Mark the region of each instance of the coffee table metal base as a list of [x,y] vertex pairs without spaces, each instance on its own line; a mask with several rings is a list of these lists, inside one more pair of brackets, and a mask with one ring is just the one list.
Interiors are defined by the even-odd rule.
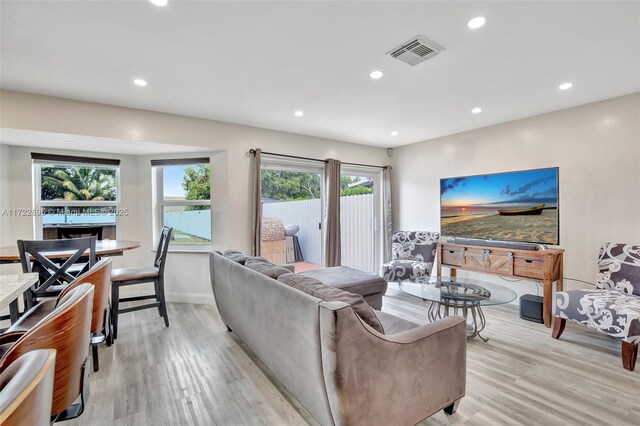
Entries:
[[453,315],[458,315],[459,310],[461,310],[466,322],[467,336],[471,338],[477,337],[486,343],[489,339],[480,335],[480,332],[486,327],[486,319],[480,306],[474,304],[459,306],[446,304],[440,302],[430,301],[430,305],[428,309],[428,317],[431,322],[450,316],[450,311],[453,310]]

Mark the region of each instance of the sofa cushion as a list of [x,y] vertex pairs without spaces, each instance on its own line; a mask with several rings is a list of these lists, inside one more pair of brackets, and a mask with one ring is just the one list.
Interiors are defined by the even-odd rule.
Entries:
[[382,325],[384,330],[384,335],[391,335],[399,333],[419,327],[419,325],[414,323],[395,316],[381,311],[374,311],[378,319]]
[[278,278],[280,275],[292,273],[290,270],[281,266],[275,265],[261,258],[249,258],[245,261],[244,266],[250,269],[254,270],[263,274],[271,278]]
[[324,301],[340,301],[351,305],[354,310],[359,317],[370,326],[380,333],[384,334],[384,328],[376,316],[373,309],[366,303],[361,295],[348,292],[322,283],[314,278],[305,275],[288,273],[280,276],[276,279],[290,286],[313,296]]
[[364,296],[380,293],[384,294],[387,288],[387,282],[379,276],[374,274],[361,271],[345,266],[338,266],[302,272],[303,275],[314,278],[327,285]]
[[239,251],[235,250],[226,250],[222,255],[229,259],[241,264],[244,265],[246,260],[250,257],[246,255],[245,255]]
[[260,260],[266,262],[270,262],[266,258],[258,256],[252,256],[246,255],[239,251],[234,249],[230,249],[222,253],[223,256],[242,265],[246,263],[247,260],[251,259],[256,260]]

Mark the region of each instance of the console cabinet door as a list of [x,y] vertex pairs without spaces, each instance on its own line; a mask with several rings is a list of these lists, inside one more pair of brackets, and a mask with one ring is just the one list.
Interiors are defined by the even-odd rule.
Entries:
[[467,249],[464,253],[464,262],[463,267],[468,270],[485,271],[486,257],[484,250],[477,250]]
[[486,271],[489,272],[504,275],[513,275],[513,257],[511,253],[490,253],[487,258],[487,267]]

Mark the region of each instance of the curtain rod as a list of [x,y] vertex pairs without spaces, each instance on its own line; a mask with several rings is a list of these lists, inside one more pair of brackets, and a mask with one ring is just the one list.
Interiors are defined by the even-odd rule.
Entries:
[[[329,161],[314,158],[298,156],[283,154],[262,151],[262,154],[282,157],[289,158],[304,160],[315,161],[325,163]],[[390,166],[382,166],[365,164],[359,163],[343,162],[342,165],[349,165],[366,167],[370,167],[384,169],[388,168]],[[255,155],[256,151],[255,149],[250,149],[249,152],[250,154]]]

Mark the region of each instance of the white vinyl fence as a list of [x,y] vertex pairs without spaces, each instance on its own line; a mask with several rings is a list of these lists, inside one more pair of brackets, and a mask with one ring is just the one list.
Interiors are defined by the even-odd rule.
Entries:
[[322,221],[322,205],[320,199],[284,202],[270,203],[263,204],[263,217],[276,217],[280,218],[284,225],[297,224],[300,228],[297,234],[300,244],[303,257],[306,262],[320,264],[322,256],[321,252],[322,242],[322,232],[318,226]]
[[[378,272],[376,267],[374,199],[373,194],[341,197],[341,217],[342,265],[349,266],[359,270],[376,273]],[[300,230],[297,234],[299,239],[303,256],[306,262],[321,264],[322,232],[318,226],[322,221],[322,205],[320,199],[271,203],[263,203],[263,217],[279,217],[285,225],[294,224],[299,226]]]
[[211,210],[190,210],[186,211],[172,211],[164,213],[164,224],[182,232],[200,237],[206,240],[210,240],[211,236]]
[[376,266],[375,233],[374,198],[373,194],[364,194],[366,195],[345,196],[341,197],[341,264],[356,269],[367,272],[378,273]]

